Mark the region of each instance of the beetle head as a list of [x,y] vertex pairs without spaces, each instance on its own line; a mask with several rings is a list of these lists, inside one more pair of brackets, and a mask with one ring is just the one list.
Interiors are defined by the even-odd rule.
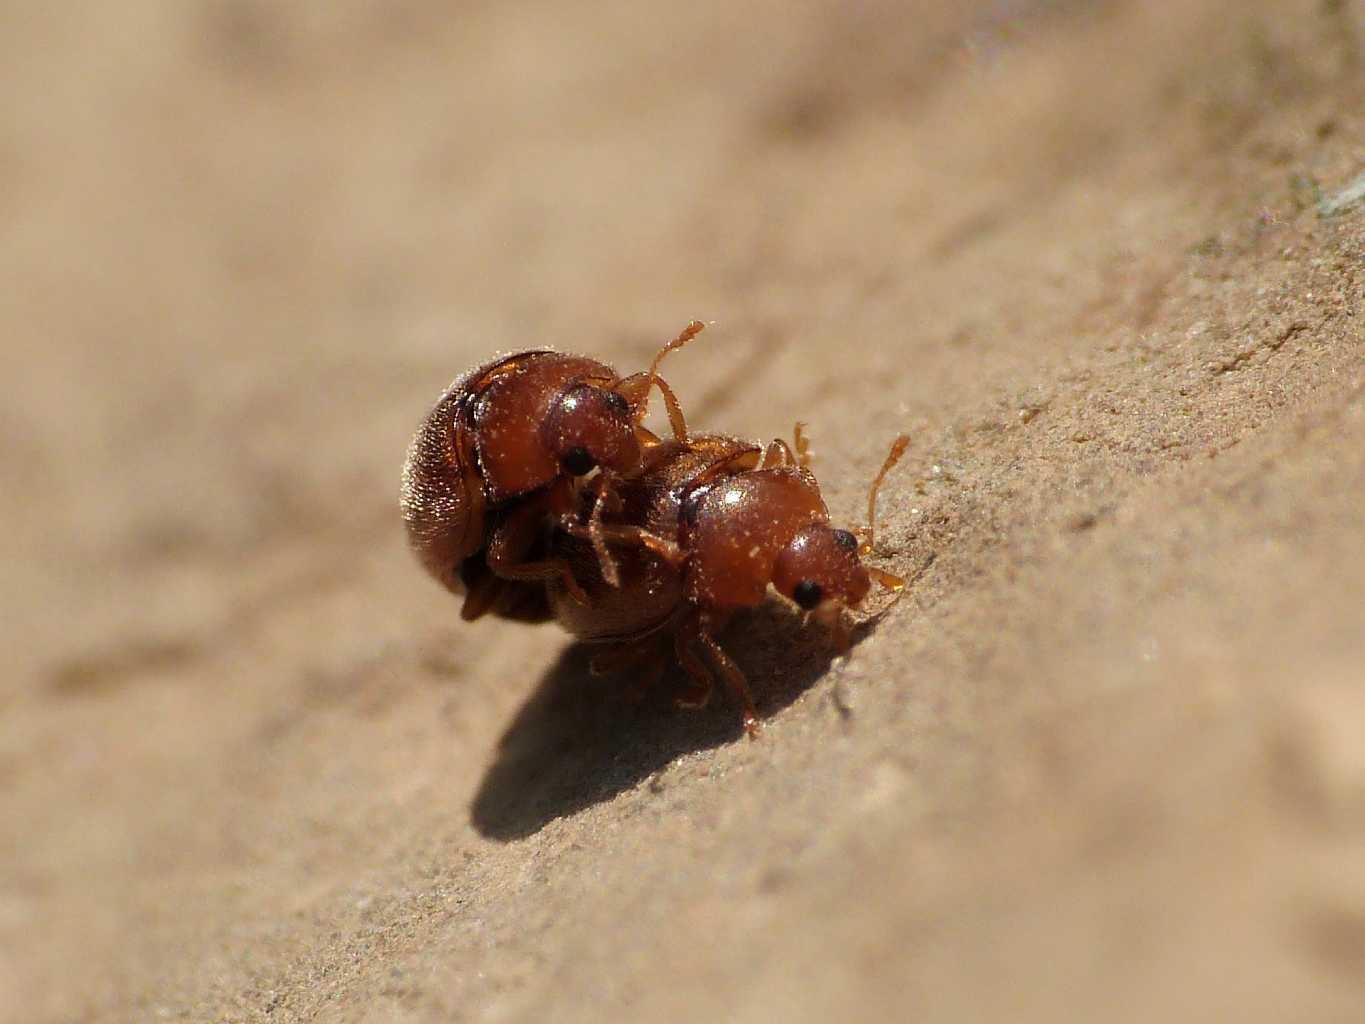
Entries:
[[617,476],[632,476],[640,471],[641,453],[630,403],[616,391],[593,383],[583,382],[570,387],[559,396],[551,408],[545,424],[550,451],[568,473],[577,476],[584,475],[599,467]]
[[814,524],[801,529],[779,554],[774,565],[773,584],[779,592],[807,611],[830,607],[835,614],[840,607],[855,607],[861,603],[870,588],[870,576],[860,560],[857,539],[847,531],[833,529],[826,524]]

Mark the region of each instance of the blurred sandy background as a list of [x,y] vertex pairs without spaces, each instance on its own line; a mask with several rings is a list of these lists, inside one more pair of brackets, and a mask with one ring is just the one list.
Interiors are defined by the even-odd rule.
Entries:
[[[0,335],[7,385],[1,410],[0,1019],[8,1021],[1365,1020],[1365,212],[1319,208],[1365,171],[1365,8],[1355,0],[643,3],[131,0],[114,4],[0,6]],[[634,369],[693,315],[716,324],[667,371],[697,425],[769,438],[807,421],[830,507],[851,523],[890,437],[909,430],[914,446],[884,492],[880,563],[915,578],[910,594],[842,665],[777,610],[747,620],[730,638],[769,718],[762,742],[745,743],[725,702],[699,715],[621,704],[553,627],[466,624],[405,552],[395,506],[406,437],[449,378],[497,350],[552,343]]]

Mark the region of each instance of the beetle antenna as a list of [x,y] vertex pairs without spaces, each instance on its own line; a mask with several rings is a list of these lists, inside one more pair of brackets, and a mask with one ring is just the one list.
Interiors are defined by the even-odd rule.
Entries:
[[706,324],[697,320],[692,320],[676,337],[663,346],[656,355],[647,372],[647,386],[636,410],[636,423],[642,423],[648,411],[649,400],[652,389],[658,384],[670,409],[670,418],[672,420],[677,403],[668,386],[661,381],[658,375],[659,367],[668,354],[684,346],[705,328]]
[[870,489],[868,500],[868,522],[866,539],[861,546],[861,554],[866,555],[873,551],[875,536],[875,517],[877,496],[882,482],[892,468],[900,461],[908,446],[910,439],[909,435],[902,434],[895,439],[887,456]]

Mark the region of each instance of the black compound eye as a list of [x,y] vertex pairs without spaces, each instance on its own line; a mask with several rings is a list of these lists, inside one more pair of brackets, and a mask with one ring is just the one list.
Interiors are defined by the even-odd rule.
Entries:
[[833,530],[833,538],[840,547],[851,552],[857,552],[859,545],[858,540],[851,532],[844,530]]
[[561,458],[561,464],[568,473],[577,476],[585,475],[593,470],[596,466],[596,461],[585,448],[578,446],[568,450]]
[[626,398],[618,392],[611,390],[605,391],[605,400],[607,405],[615,412],[623,416],[629,415],[631,411],[630,405]]
[[804,609],[810,610],[818,606],[823,596],[823,591],[820,585],[812,580],[803,580],[798,582],[793,591],[793,600]]

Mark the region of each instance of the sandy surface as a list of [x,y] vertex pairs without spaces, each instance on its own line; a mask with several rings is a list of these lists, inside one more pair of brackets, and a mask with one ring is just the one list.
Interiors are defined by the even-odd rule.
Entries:
[[[0,332],[9,382],[0,416],[3,674],[0,678],[0,1019],[7,1021],[351,1021],[848,1020],[1361,1021],[1365,1009],[1365,208],[1322,217],[1318,205],[1365,172],[1365,8],[1357,1],[564,3],[304,2],[126,2],[73,10],[13,2],[0,11]],[[761,742],[744,741],[731,706],[690,714],[620,702],[552,627],[464,623],[405,551],[395,506],[407,435],[448,378],[496,350],[551,343],[635,369],[692,315],[716,322],[668,371],[696,425],[768,438],[808,422],[830,507],[851,523],[890,437],[908,430],[914,445],[886,489],[879,563],[915,578],[908,597],[840,663],[778,609],[751,617],[729,637],[768,718]]]

